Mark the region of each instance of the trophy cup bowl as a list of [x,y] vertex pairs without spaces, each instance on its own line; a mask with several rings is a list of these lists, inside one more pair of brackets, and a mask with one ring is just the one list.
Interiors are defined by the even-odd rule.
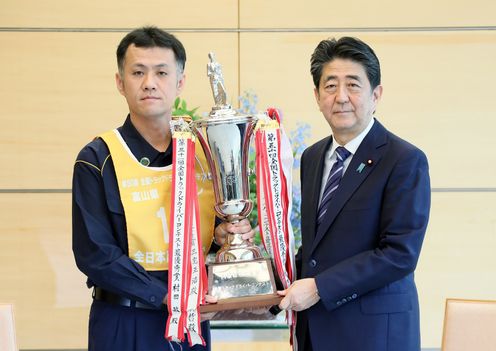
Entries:
[[[248,162],[249,144],[257,117],[251,116],[229,114],[221,118],[214,118],[195,121],[191,124],[203,148],[212,176],[213,186],[216,200],[215,211],[220,218],[230,222],[237,222],[247,217],[253,208],[253,204],[249,199]],[[224,310],[273,305],[279,303],[270,259],[265,259],[260,249],[248,241],[242,239],[242,235],[229,233],[224,244],[216,255],[215,263],[209,265],[209,294],[215,296],[220,300],[217,304],[203,306],[202,311],[206,312],[205,307],[211,310]]]
[[[253,208],[252,203],[249,198],[248,162],[249,143],[257,118],[253,116],[234,115],[227,117],[196,121],[193,125],[206,156],[211,172],[216,201],[215,210],[218,216],[228,222],[237,222],[247,217]],[[242,261],[263,258],[259,248],[242,239],[240,234],[228,234],[227,240],[216,256],[216,262]]]

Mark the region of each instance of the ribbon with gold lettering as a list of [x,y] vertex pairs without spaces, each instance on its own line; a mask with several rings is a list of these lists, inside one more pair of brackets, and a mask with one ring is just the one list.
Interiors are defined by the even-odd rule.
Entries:
[[201,248],[199,214],[199,208],[196,185],[194,164],[195,160],[195,144],[193,134],[189,131],[177,131],[173,125],[171,129],[173,133],[173,158],[171,206],[169,229],[169,268],[168,275],[169,281],[168,308],[169,314],[165,334],[166,339],[178,342],[184,341],[184,335],[187,334],[189,345],[201,344],[206,345],[201,335],[199,311],[199,305],[203,302],[206,292],[206,275]]
[[[277,273],[285,289],[289,287],[295,278],[294,245],[294,237],[290,220],[292,202],[291,177],[293,158],[291,147],[289,141],[280,124],[280,118],[276,109],[268,109],[268,114],[271,119],[259,119],[255,132],[257,185],[257,192],[258,210],[260,231],[263,243],[267,251],[274,261]],[[287,313],[288,323],[294,331],[295,317],[294,313]]]

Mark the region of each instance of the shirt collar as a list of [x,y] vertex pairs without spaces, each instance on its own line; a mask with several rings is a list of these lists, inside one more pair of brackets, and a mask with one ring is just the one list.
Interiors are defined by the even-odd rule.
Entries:
[[332,143],[329,155],[331,156],[334,155],[336,148],[340,146],[344,146],[351,154],[352,155],[354,155],[358,149],[361,143],[372,127],[374,123],[375,119],[373,117],[365,129],[357,136],[346,144],[344,145],[340,145],[336,142],[334,142],[334,137]]
[[156,161],[161,158],[166,157],[172,153],[172,141],[169,146],[165,152],[161,152],[157,150],[144,139],[132,123],[129,115],[128,115],[122,127],[118,129],[126,143],[129,147],[131,151],[138,160],[139,161],[145,157],[149,159],[150,165],[156,166]]

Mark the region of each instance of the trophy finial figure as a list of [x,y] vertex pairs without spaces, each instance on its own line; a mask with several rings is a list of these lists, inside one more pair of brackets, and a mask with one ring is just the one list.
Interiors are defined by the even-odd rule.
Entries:
[[210,61],[207,65],[207,74],[209,78],[216,107],[224,107],[228,106],[227,101],[227,97],[221,66],[215,59],[215,55],[211,51],[208,55]]

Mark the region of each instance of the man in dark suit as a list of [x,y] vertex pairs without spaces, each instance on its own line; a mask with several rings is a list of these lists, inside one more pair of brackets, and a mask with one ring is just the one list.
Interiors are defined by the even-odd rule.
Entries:
[[320,41],[311,58],[311,71],[315,86],[315,96],[320,109],[330,126],[333,134],[306,149],[301,158],[302,210],[302,245],[297,256],[298,280],[280,294],[285,296],[279,307],[298,311],[296,332],[299,350],[362,351],[420,351],[419,308],[414,275],[428,221],[430,206],[430,185],[427,159],[422,151],[391,133],[373,116],[382,94],[379,61],[373,50],[366,43],[354,38],[345,38]]

